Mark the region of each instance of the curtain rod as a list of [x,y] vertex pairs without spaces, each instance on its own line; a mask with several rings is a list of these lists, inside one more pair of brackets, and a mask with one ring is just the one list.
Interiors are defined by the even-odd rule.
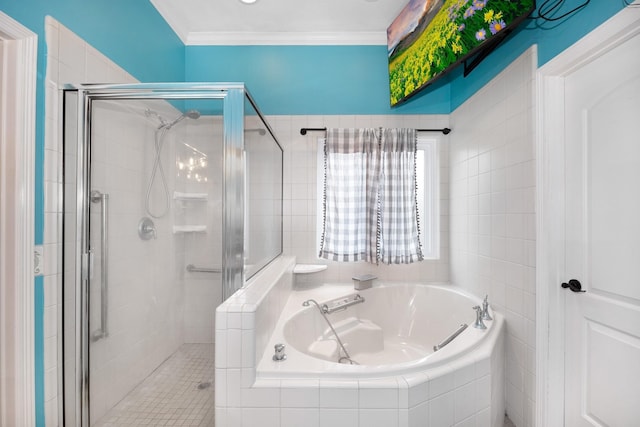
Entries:
[[[449,128],[443,128],[441,129],[416,129],[416,131],[421,132],[441,132],[445,135],[449,134],[452,130]],[[309,132],[324,132],[328,131],[326,127],[322,128],[301,128],[300,130],[300,134],[302,135],[306,135],[308,131]]]

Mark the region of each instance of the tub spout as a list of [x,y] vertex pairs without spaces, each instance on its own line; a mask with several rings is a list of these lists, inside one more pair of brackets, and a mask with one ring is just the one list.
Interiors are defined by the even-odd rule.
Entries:
[[271,358],[275,361],[282,361],[286,360],[285,348],[285,344],[279,343],[274,346],[275,353],[273,357]]

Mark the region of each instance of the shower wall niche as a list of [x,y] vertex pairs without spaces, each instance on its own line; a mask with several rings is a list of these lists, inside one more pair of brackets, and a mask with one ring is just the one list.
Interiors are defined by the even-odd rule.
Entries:
[[[191,400],[184,413],[198,413],[204,423],[213,418],[215,308],[249,278],[282,252],[282,150],[243,85],[187,84],[141,84],[137,85],[97,85],[69,87],[64,94],[64,175],[65,179],[64,202],[64,378],[65,424],[70,425],[105,425],[151,410],[136,400],[150,387],[168,387],[168,394]],[[150,422],[163,420],[145,412]],[[198,366],[195,374],[187,366]]]

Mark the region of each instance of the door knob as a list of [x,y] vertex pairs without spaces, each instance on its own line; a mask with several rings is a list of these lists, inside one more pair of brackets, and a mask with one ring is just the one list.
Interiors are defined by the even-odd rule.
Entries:
[[574,279],[570,279],[568,283],[563,283],[561,284],[562,288],[569,288],[571,291],[576,292],[587,292],[583,290],[581,284],[578,280]]

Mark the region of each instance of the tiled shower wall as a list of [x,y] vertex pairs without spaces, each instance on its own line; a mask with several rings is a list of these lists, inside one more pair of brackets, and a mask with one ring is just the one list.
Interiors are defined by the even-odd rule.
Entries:
[[443,128],[449,125],[448,115],[373,115],[371,116],[268,116],[267,119],[284,150],[284,206],[283,210],[284,218],[283,243],[285,255],[296,255],[298,263],[327,264],[328,268],[324,272],[305,275],[296,275],[297,283],[350,282],[354,274],[371,273],[386,281],[434,282],[449,280],[449,154],[448,137],[438,133],[428,134],[440,138],[440,203],[441,207],[440,228],[440,259],[405,265],[374,265],[363,262],[353,263],[339,263],[318,258],[319,249],[317,240],[318,202],[318,180],[323,180],[323,170],[318,170],[318,139],[324,136],[324,132],[310,132],[304,136],[299,133],[302,127],[328,127],[349,128],[374,127]]
[[60,85],[69,82],[102,82],[107,81],[133,84],[136,80],[55,20],[49,17],[46,20],[47,64],[45,122],[45,143],[44,190],[45,202],[43,250],[44,254],[44,286],[45,300],[44,319],[45,419],[46,426],[57,426],[62,403],[61,375],[62,354],[58,346],[58,339],[61,334],[57,327],[62,316],[62,196],[63,192],[62,157],[61,100],[59,96]]
[[451,173],[450,207],[451,221],[451,281],[478,295],[488,294],[490,303],[506,316],[506,379],[507,413],[518,427],[534,426],[535,400],[535,148],[533,129],[535,94],[534,86],[537,57],[534,45],[451,115],[450,161]]
[[[222,156],[223,150],[222,121],[218,118],[203,116],[196,120],[189,119],[182,124],[187,128],[184,138],[179,137],[176,142],[177,158],[184,161],[191,155],[189,147],[194,148],[207,156],[207,166],[201,173],[206,182],[186,177],[183,171],[177,179],[176,191],[188,193],[197,193],[206,195],[204,200],[174,201],[175,223],[179,225],[195,225],[202,224],[207,227],[206,233],[189,233],[184,235],[184,259],[176,261],[183,266],[192,264],[197,267],[212,268],[220,268],[222,256],[222,189],[223,173]],[[215,332],[215,309],[222,301],[222,273],[192,273],[184,272],[184,315],[183,326],[185,343],[213,343]]]
[[[163,163],[169,179],[170,206],[181,206],[165,218],[157,219],[158,238],[143,243],[137,236],[137,222],[144,214],[142,209],[147,180],[151,170],[154,134],[157,124],[156,117],[144,117],[145,106],[128,104],[132,111],[96,107],[96,117],[100,117],[95,124],[93,186],[110,194],[110,235],[111,257],[109,311],[110,338],[93,343],[95,359],[92,369],[92,387],[97,387],[92,406],[92,418],[98,416],[116,402],[184,342],[213,342],[215,305],[221,301],[220,279],[211,275],[188,274],[184,272],[185,261],[197,264],[203,258],[219,256],[220,242],[207,240],[209,236],[220,236],[220,216],[210,211],[221,209],[219,185],[222,179],[211,177],[209,191],[178,178],[174,185],[171,178],[174,173],[172,157],[191,126],[190,143],[206,152],[211,142],[211,123],[200,122],[206,135],[187,120],[168,134],[163,155]],[[45,344],[45,421],[47,426],[57,426],[62,407],[61,372],[62,353],[58,345],[59,331],[57,326],[62,316],[62,144],[62,112],[61,85],[70,82],[137,83],[135,79],[54,19],[47,18],[46,31],[48,52],[47,66],[45,150],[45,209],[44,242],[45,307],[44,320]],[[172,225],[193,220],[193,212],[207,220],[209,233],[203,236],[192,234],[172,234]],[[174,186],[178,192],[209,192],[206,202],[175,202],[172,198]],[[157,103],[158,111],[165,117],[177,116],[180,112],[166,103]],[[73,372],[73,358],[65,359],[67,372]],[[66,303],[72,307],[74,302],[71,292],[66,292]],[[211,161],[212,171],[221,171],[219,162]],[[209,159],[220,158],[218,152],[210,152]],[[76,190],[71,183],[67,189],[70,195]],[[93,328],[99,323],[94,309]],[[92,299],[92,307],[97,308],[99,301]],[[116,380],[114,373],[127,376]],[[100,277],[98,262],[94,274]],[[93,245],[99,252],[99,245],[94,241]],[[99,224],[98,216],[92,219]],[[105,126],[107,122],[118,125]]]

